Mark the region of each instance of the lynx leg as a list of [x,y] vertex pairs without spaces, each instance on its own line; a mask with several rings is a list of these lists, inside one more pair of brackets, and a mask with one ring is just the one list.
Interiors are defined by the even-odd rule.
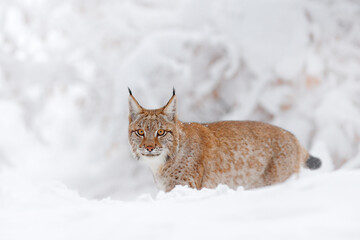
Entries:
[[285,181],[287,179],[293,174],[299,172],[302,161],[302,156],[300,153],[301,149],[299,148],[298,144],[287,144],[287,145],[279,147],[278,148],[277,154],[273,156],[264,172],[263,177],[265,185],[269,185]]
[[263,174],[263,177],[264,185],[270,185],[279,181],[278,178],[278,170],[277,166],[274,161],[273,159],[272,159],[267,166]]

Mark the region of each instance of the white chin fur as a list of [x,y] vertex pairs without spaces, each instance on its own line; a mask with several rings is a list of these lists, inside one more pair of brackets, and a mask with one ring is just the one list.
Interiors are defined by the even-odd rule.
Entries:
[[167,153],[163,152],[158,156],[147,156],[141,155],[141,157],[139,159],[140,163],[145,165],[149,167],[155,176],[161,166],[165,163],[166,159],[166,154]]

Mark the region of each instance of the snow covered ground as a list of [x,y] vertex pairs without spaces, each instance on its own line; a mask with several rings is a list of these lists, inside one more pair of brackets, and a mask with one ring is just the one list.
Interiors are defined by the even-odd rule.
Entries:
[[54,182],[39,183],[35,185],[26,181],[17,181],[17,175],[7,178],[9,185],[3,183],[0,188],[0,239],[12,240],[31,239],[41,240],[56,239],[70,240],[75,239],[194,239],[317,239],[359,239],[360,235],[360,170],[346,171],[329,172],[290,180],[286,183],[256,190],[246,191],[239,188],[236,192],[223,185],[213,190],[206,189],[198,191],[183,187],[178,187],[168,194],[161,192],[154,198],[146,193],[135,200],[127,202],[109,199],[97,200],[89,200],[81,197],[75,192],[68,189],[62,184]]
[[[185,0],[178,1],[156,0],[0,0],[0,240],[23,239],[133,239],[148,238],[173,239],[191,237],[262,239],[268,237],[283,239],[360,239],[359,225],[360,107],[360,2],[352,0],[333,1],[329,0]],[[310,152],[324,160],[323,170],[310,173],[306,173],[283,184],[253,191],[229,190],[224,185],[215,190],[195,191],[179,187],[169,194],[157,193],[150,171],[131,158],[127,139],[128,85],[142,105],[149,108],[162,106],[169,98],[175,85],[178,98],[179,118],[184,121],[259,120],[275,124],[292,131]]]

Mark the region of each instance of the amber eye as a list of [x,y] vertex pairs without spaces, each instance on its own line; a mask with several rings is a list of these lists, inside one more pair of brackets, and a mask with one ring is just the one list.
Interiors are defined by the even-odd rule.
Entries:
[[142,136],[144,136],[144,130],[142,129],[140,129],[136,131],[137,135]]
[[165,130],[161,129],[160,128],[157,132],[158,137],[159,136],[163,136],[165,134]]

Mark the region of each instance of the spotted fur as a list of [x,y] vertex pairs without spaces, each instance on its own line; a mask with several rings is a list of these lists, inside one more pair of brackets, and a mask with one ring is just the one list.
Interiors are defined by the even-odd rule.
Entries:
[[[165,191],[169,191],[177,185],[186,185],[192,188],[200,189],[204,187],[209,188],[214,188],[219,184],[225,184],[234,189],[240,186],[249,189],[274,184],[284,181],[299,170],[310,156],[293,134],[281,128],[261,122],[245,121],[225,121],[206,124],[198,123],[184,123],[178,120],[176,112],[176,97],[174,92],[172,97],[164,107],[153,110],[143,109],[129,90],[129,141],[134,157],[151,168],[157,187]],[[158,134],[159,129],[165,130],[165,135],[159,136]],[[137,133],[140,129],[144,131],[143,137]]]

